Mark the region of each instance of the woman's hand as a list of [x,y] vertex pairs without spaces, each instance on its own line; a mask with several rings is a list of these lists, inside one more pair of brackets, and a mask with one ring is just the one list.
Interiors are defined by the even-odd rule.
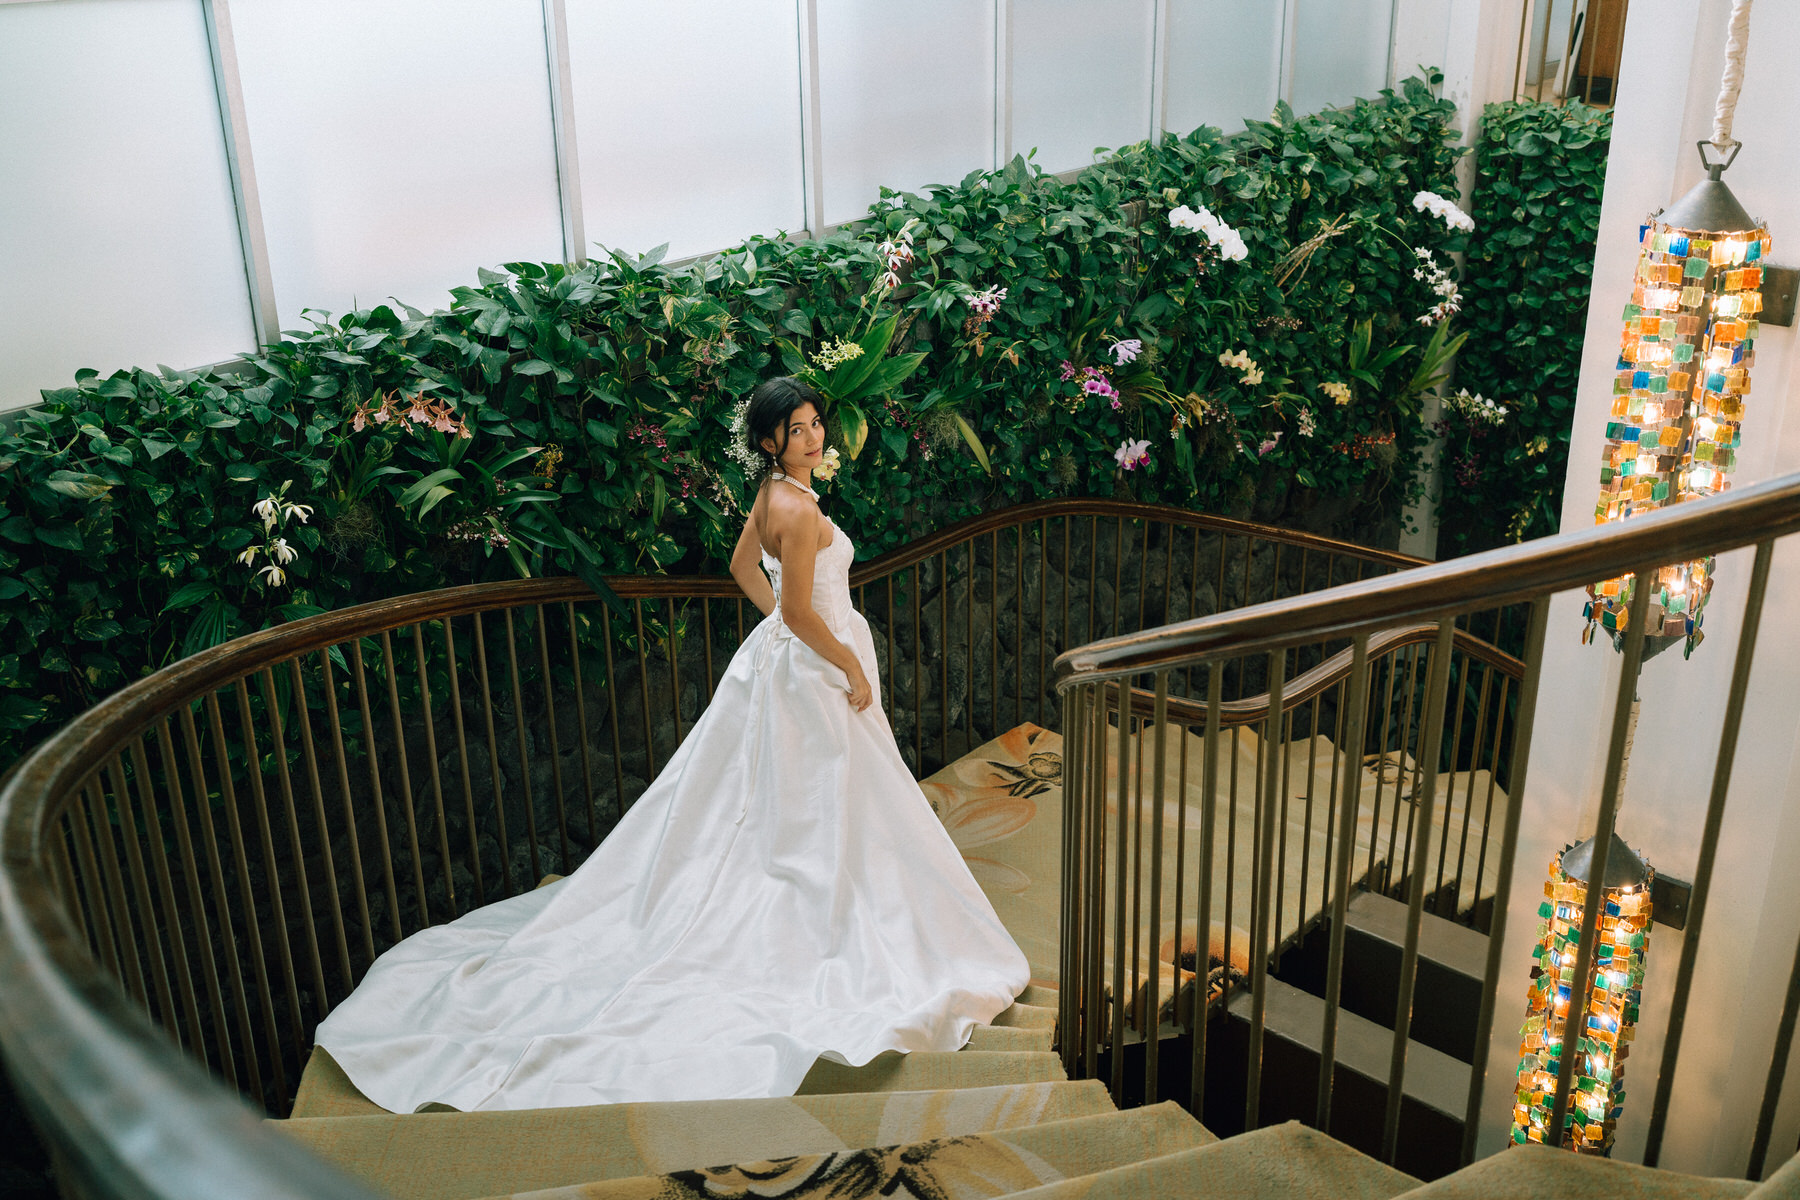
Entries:
[[856,664],[853,671],[846,673],[850,682],[849,702],[853,709],[859,713],[866,710],[873,702],[873,688],[860,664]]

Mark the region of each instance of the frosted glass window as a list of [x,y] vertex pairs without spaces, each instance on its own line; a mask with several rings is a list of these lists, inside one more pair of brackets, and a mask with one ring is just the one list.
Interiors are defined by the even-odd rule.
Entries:
[[0,5],[0,281],[0,410],[37,403],[39,389],[70,386],[74,370],[89,366],[106,373],[123,366],[197,366],[234,357],[254,346],[248,294],[200,6],[192,0],[67,0],[61,3]]
[[1280,95],[1281,61],[1285,34],[1283,4],[1274,0],[1170,0],[1167,81],[1168,97],[1166,118],[1168,129],[1184,134],[1202,125],[1216,126],[1228,133],[1237,132],[1248,119],[1266,119],[1272,112]]
[[1154,6],[1120,0],[1034,0],[1013,7],[1013,150],[1018,154],[1037,147],[1036,164],[1054,173],[1091,164],[1097,147],[1115,148],[1143,140],[1151,133],[1151,72],[1153,53]]
[[916,191],[932,183],[956,184],[971,171],[993,166],[994,33],[992,5],[961,0],[819,0],[818,17],[825,220],[833,224],[859,218],[878,197],[880,186]]
[[1359,97],[1374,97],[1387,83],[1389,46],[1394,0],[1299,0],[1295,37],[1294,66],[1292,74],[1292,106],[1302,114],[1347,104]]
[[587,240],[640,253],[666,241],[674,258],[725,248],[751,235],[805,227],[798,19],[795,0],[584,0],[568,5],[567,18],[576,127],[582,167],[582,196]]
[[299,328],[302,306],[340,312],[397,298],[422,309],[448,305],[450,286],[475,283],[477,267],[523,260],[560,260],[563,254],[543,17],[539,0],[234,0],[232,7],[244,95],[279,312],[285,328]]

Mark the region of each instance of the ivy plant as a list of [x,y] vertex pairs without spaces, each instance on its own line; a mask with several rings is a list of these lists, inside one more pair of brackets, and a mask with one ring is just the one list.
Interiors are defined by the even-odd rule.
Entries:
[[1470,337],[1456,364],[1457,385],[1503,406],[1507,413],[1499,425],[1447,411],[1443,426],[1445,486],[1438,501],[1441,553],[1465,553],[1552,533],[1559,527],[1562,494],[1610,138],[1612,112],[1573,102],[1564,105],[1521,101],[1489,105],[1483,115],[1473,216],[1477,226],[1468,246],[1462,322]]
[[[826,499],[865,557],[985,508],[1056,495],[1127,496],[1373,538],[1395,531],[1425,438],[1420,404],[1454,338],[1447,324],[1420,323],[1435,299],[1416,276],[1417,250],[1456,251],[1462,236],[1411,202],[1418,192],[1453,190],[1454,106],[1435,94],[1435,75],[1339,110],[1300,117],[1285,107],[1229,137],[1210,127],[1121,148],[1068,182],[1023,159],[918,193],[884,192],[862,223],[816,240],[759,236],[701,262],[673,267],[663,253],[605,250],[583,265],[516,263],[481,271],[439,312],[388,304],[310,320],[233,371],[80,371],[0,440],[0,768],[105,693],[179,657],[244,632],[349,603],[478,580],[576,572],[603,592],[609,573],[722,570],[739,529],[749,482],[725,449],[734,403],[775,372],[819,372],[849,459]],[[850,342],[862,357],[825,367]]]

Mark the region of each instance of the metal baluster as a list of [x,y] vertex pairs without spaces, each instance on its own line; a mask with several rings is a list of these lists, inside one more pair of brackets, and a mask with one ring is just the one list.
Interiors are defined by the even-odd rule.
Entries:
[[277,766],[277,776],[293,866],[292,876],[297,894],[301,930],[315,990],[315,1003],[321,1015],[329,1003],[329,994],[326,988],[317,931],[317,923],[305,861],[305,845],[300,832],[285,742],[285,729],[272,668],[264,667],[258,675],[262,688],[271,740],[271,752]]
[[[467,740],[453,630],[453,619],[447,615],[441,620],[449,694],[449,701],[455,733],[459,774],[465,811],[464,815],[468,840],[468,859],[475,890],[475,903],[478,908],[486,903],[485,886],[479,851],[479,830],[474,805],[472,781],[467,752]],[[447,845],[444,850],[446,875],[449,876],[449,855]],[[433,748],[434,765],[437,753]],[[572,622],[573,606],[571,602],[570,607]]]
[[[494,717],[493,696],[486,651],[483,613],[472,614],[475,640],[477,679],[483,701],[483,714],[490,770],[490,782],[495,820],[502,899],[513,895],[512,862],[506,817],[497,735]],[[383,831],[383,850],[386,857],[385,825]],[[611,674],[609,658],[609,686]],[[615,750],[617,745],[615,726]]]
[[573,859],[567,824],[566,801],[558,727],[558,713],[554,695],[548,647],[549,630],[544,609],[540,604],[536,609],[540,673],[545,705],[544,725],[549,737],[553,792],[555,798],[561,869],[565,874],[572,870]]
[[[260,1101],[264,1099],[260,1068],[257,1061],[235,931],[228,902],[229,892],[225,880],[215,827],[211,813],[211,801],[192,704],[183,704],[179,710],[185,748],[196,789],[196,810],[199,820],[219,932],[219,951],[223,957],[232,992],[232,1009],[243,1050],[243,1069],[237,1069],[235,1056],[232,1060],[233,1081]],[[215,1020],[221,1043],[230,1054],[225,1016],[222,1009]]]
[[[577,720],[587,812],[588,839],[596,848],[601,841],[594,787],[594,771],[591,759],[589,725],[586,712],[581,650],[574,601],[566,603],[568,619],[573,682],[577,711]],[[708,697],[709,703],[713,692],[710,605],[703,603],[703,612],[706,617],[706,658]]]
[[[1195,996],[1193,1006],[1195,1024],[1189,1110],[1202,1116],[1206,1067],[1206,1046],[1210,1012],[1210,939],[1216,823],[1216,796],[1224,669],[1222,659],[1208,662],[1208,703],[1202,771],[1202,820],[1198,880]],[[1228,938],[1225,949],[1224,976],[1229,979],[1230,959]]]
[[[387,826],[384,798],[379,767],[380,756],[375,745],[375,729],[362,649],[362,638],[351,642],[352,675],[361,714],[365,756],[368,766],[372,798],[371,807],[376,819],[382,871],[393,942],[403,939],[400,905],[393,865],[393,856]],[[261,808],[261,778],[253,773],[252,779]],[[248,710],[240,698],[241,718],[248,730]],[[496,758],[496,796],[499,795]],[[479,645],[480,630],[478,622],[477,631]]]
[[330,647],[319,650],[321,672],[328,723],[332,734],[334,758],[351,861],[352,879],[362,937],[365,966],[376,958],[373,940],[372,925],[367,897],[363,864],[340,716],[330,655]]
[[1422,922],[1427,857],[1429,849],[1432,808],[1435,799],[1455,626],[1453,618],[1447,617],[1439,621],[1439,631],[1431,655],[1422,730],[1415,762],[1423,760],[1422,780],[1415,784],[1413,809],[1416,820],[1415,863],[1410,879],[1407,922],[1402,954],[1387,1091],[1382,1157],[1391,1165],[1396,1159],[1405,1069]]
[[1115,1104],[1122,1102],[1124,1082],[1124,1032],[1131,998],[1125,993],[1126,904],[1126,872],[1129,852],[1130,782],[1131,759],[1129,709],[1129,682],[1121,678],[1115,685],[1118,717],[1116,798],[1118,811],[1117,822],[1113,955],[1113,987],[1114,1009],[1111,1033],[1111,1092]]
[[[1646,1166],[1655,1166],[1659,1160],[1683,1035],[1693,978],[1740,731],[1775,544],[1770,540],[1757,543],[1746,597],[1744,615],[1724,715],[1709,802],[1701,836],[1674,989],[1653,1101],[1643,1160]],[[1792,990],[1784,1019],[1785,1034],[1778,1038],[1769,1079],[1773,1087],[1765,1089],[1764,1119],[1759,1119],[1747,1179],[1759,1179],[1774,1109],[1769,1097],[1778,1094],[1792,1031]]]
[[420,692],[420,718],[425,736],[434,811],[438,831],[439,867],[445,885],[449,918],[454,919],[458,912],[455,881],[453,875],[435,729],[435,720],[430,693],[426,652],[421,624],[415,622],[412,627],[415,661]]
[[[408,851],[412,868],[421,929],[432,924],[422,862],[422,854],[416,819],[416,796],[411,784],[404,723],[398,693],[398,672],[393,653],[391,631],[384,629],[381,633],[382,664],[389,700],[389,710],[395,745],[394,761],[399,773],[399,803],[404,819]],[[509,609],[509,644],[511,630]]]
[[[1324,998],[1326,1006],[1320,1045],[1317,1105],[1314,1126],[1329,1134],[1335,1077],[1336,1043],[1348,909],[1360,794],[1361,756],[1352,752],[1343,756],[1342,771],[1341,815],[1338,820],[1339,835],[1335,867],[1336,874]],[[1353,639],[1348,710],[1339,709],[1345,722],[1344,741],[1353,747],[1361,744],[1369,687],[1368,633],[1358,633]]]
[[[291,946],[280,875],[276,865],[266,792],[250,709],[248,678],[238,680],[235,688],[240,728],[245,750],[246,770],[251,786],[257,832],[263,859],[264,881],[272,911],[276,942],[288,1010],[291,1045],[305,1044],[299,999],[297,977]],[[254,901],[249,900],[246,909],[252,924],[259,924]],[[279,1055],[280,1042],[271,1040],[271,1053]],[[248,859],[240,859],[240,870],[248,873]]]
[[[1274,882],[1274,832],[1279,772],[1273,753],[1265,755],[1260,790],[1257,857],[1253,867],[1253,893],[1252,932],[1249,963],[1252,988],[1252,1005],[1248,1052],[1245,1113],[1245,1128],[1252,1131],[1260,1126],[1260,1108],[1262,1061],[1268,974],[1272,965],[1270,949],[1271,888]],[[1266,747],[1278,737],[1283,701],[1285,651],[1270,652],[1267,669],[1269,704],[1262,744]]]
[[[1142,1030],[1146,1040],[1145,1104],[1155,1104],[1158,1099],[1161,959],[1160,954],[1163,830],[1165,790],[1167,711],[1167,670],[1156,674],[1153,721],[1155,726],[1152,789],[1149,940],[1152,957],[1148,978]],[[1174,971],[1178,991],[1179,969],[1179,930],[1177,926]]]
[[[626,809],[622,767],[622,745],[619,731],[618,714],[623,698],[617,685],[610,620],[610,610],[602,603],[602,642],[604,649],[606,686],[608,697],[608,709],[615,778],[616,812],[622,817]],[[738,631],[740,645],[742,641],[742,601],[738,605]]]
[[[338,880],[326,822],[323,791],[300,660],[296,657],[288,660],[296,723],[301,733],[302,757],[313,802],[312,806],[318,843],[318,851],[326,882],[327,904],[343,987],[346,995],[353,985],[355,977],[350,966],[348,943],[338,890]],[[330,1002],[327,993],[321,992],[320,1005],[327,1006]],[[304,861],[296,842],[296,854]]]
[[[1655,566],[1645,566],[1635,572],[1619,687],[1605,769],[1592,858],[1577,954],[1570,979],[1577,981],[1564,1026],[1566,1039],[1568,1023],[1577,1020],[1577,1003],[1585,1010],[1588,980],[1593,969],[1607,861],[1613,835],[1624,762],[1624,749],[1632,702],[1641,665],[1648,599],[1655,577]],[[1545,1144],[1560,1147],[1569,1108],[1576,1052],[1561,1054],[1550,1127],[1546,1132]]]
[[[157,738],[168,784],[167,790],[179,858],[202,980],[213,1019],[219,1073],[236,1079],[236,1070],[226,1025],[225,1005],[213,948],[210,922],[207,918],[198,869],[167,713],[157,717]],[[194,1040],[204,1062],[213,1063],[201,1021],[190,994],[190,1019],[194,1025]],[[205,805],[204,784],[196,780],[198,804]],[[178,921],[170,931],[171,940],[181,940],[181,927]],[[173,912],[172,895],[166,905]]]
[[1489,932],[1488,951],[1483,978],[1483,991],[1473,1044],[1469,1095],[1464,1117],[1464,1134],[1460,1160],[1465,1165],[1474,1160],[1495,1004],[1498,997],[1502,951],[1504,947],[1508,899],[1515,861],[1519,820],[1525,788],[1550,602],[1549,595],[1534,597],[1528,619],[1524,652],[1525,674],[1520,686],[1508,796],[1501,835],[1497,885]]
[[[268,975],[260,922],[258,918],[247,853],[217,691],[206,694],[208,725],[214,748],[215,763],[220,777],[227,828],[235,864],[249,960],[253,975],[274,1077],[275,1107],[284,1114],[289,1100],[277,1026],[272,986]],[[246,775],[257,779],[255,743],[249,742],[246,749]],[[257,1072],[254,1044],[250,1043],[245,1055],[251,1060],[253,1075]],[[246,685],[240,679],[232,685],[241,702]],[[279,891],[272,893],[272,902],[279,906]],[[279,926],[285,940],[285,926]]]

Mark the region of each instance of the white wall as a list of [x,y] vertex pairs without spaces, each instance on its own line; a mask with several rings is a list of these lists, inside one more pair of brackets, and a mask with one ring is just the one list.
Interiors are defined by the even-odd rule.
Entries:
[[[209,0],[230,31],[212,55],[201,0],[0,0],[0,283],[0,412],[26,407],[82,367],[199,366],[251,350],[256,327],[303,328],[303,307],[342,311],[395,298],[421,308],[438,307],[481,266],[560,257],[568,241],[641,252],[666,241],[675,257],[707,253],[756,234],[793,233],[860,217],[881,189],[949,183],[1036,147],[1038,166],[1060,173],[1160,130],[1262,117],[1281,95],[1306,108],[1373,94],[1387,83],[1393,0],[814,0],[226,0]],[[806,145],[807,73],[811,32],[817,40],[817,146]],[[255,184],[235,206],[224,138],[237,127],[239,176]],[[560,153],[552,105],[553,76],[568,99]],[[267,270],[246,265],[239,224],[251,246],[266,246]],[[1405,0],[1421,11],[1497,0]],[[566,26],[561,56],[545,27]],[[241,109],[219,107],[241,83]],[[269,298],[252,325],[251,293]]]
[[[1742,1176],[1769,1060],[1769,1048],[1800,929],[1794,886],[1800,875],[1800,642],[1792,637],[1791,615],[1800,604],[1800,544],[1791,538],[1777,550],[1735,766],[1661,1166],[1692,1173]],[[1635,0],[1630,9],[1571,444],[1562,529],[1590,527],[1623,308],[1631,290],[1640,220],[1683,194],[1700,175],[1693,142],[1708,134],[1722,63],[1727,0]],[[1512,1077],[1544,869],[1563,844],[1592,832],[1611,704],[1618,687],[1618,656],[1603,639],[1580,646],[1582,596],[1575,592],[1554,601],[1505,948],[1482,1123],[1482,1153],[1504,1146],[1511,1108]],[[1692,879],[1740,623],[1751,550],[1723,557],[1706,615],[1706,642],[1685,662],[1676,648],[1647,663],[1639,685],[1644,702],[1619,830],[1660,872]],[[1800,4],[1764,4],[1753,11],[1744,85],[1734,133],[1746,146],[1726,179],[1744,206],[1771,227],[1775,262],[1793,262],[1800,225],[1800,81],[1784,58],[1800,43]],[[1786,416],[1800,390],[1800,366],[1792,329],[1762,326],[1735,485],[1800,470],[1800,416]],[[1617,1156],[1634,1161],[1641,1155],[1682,935],[1657,926],[1651,938],[1640,1035],[1629,1061]],[[1772,1144],[1770,1168],[1790,1154],[1800,1131],[1800,1071],[1797,1059]]]

